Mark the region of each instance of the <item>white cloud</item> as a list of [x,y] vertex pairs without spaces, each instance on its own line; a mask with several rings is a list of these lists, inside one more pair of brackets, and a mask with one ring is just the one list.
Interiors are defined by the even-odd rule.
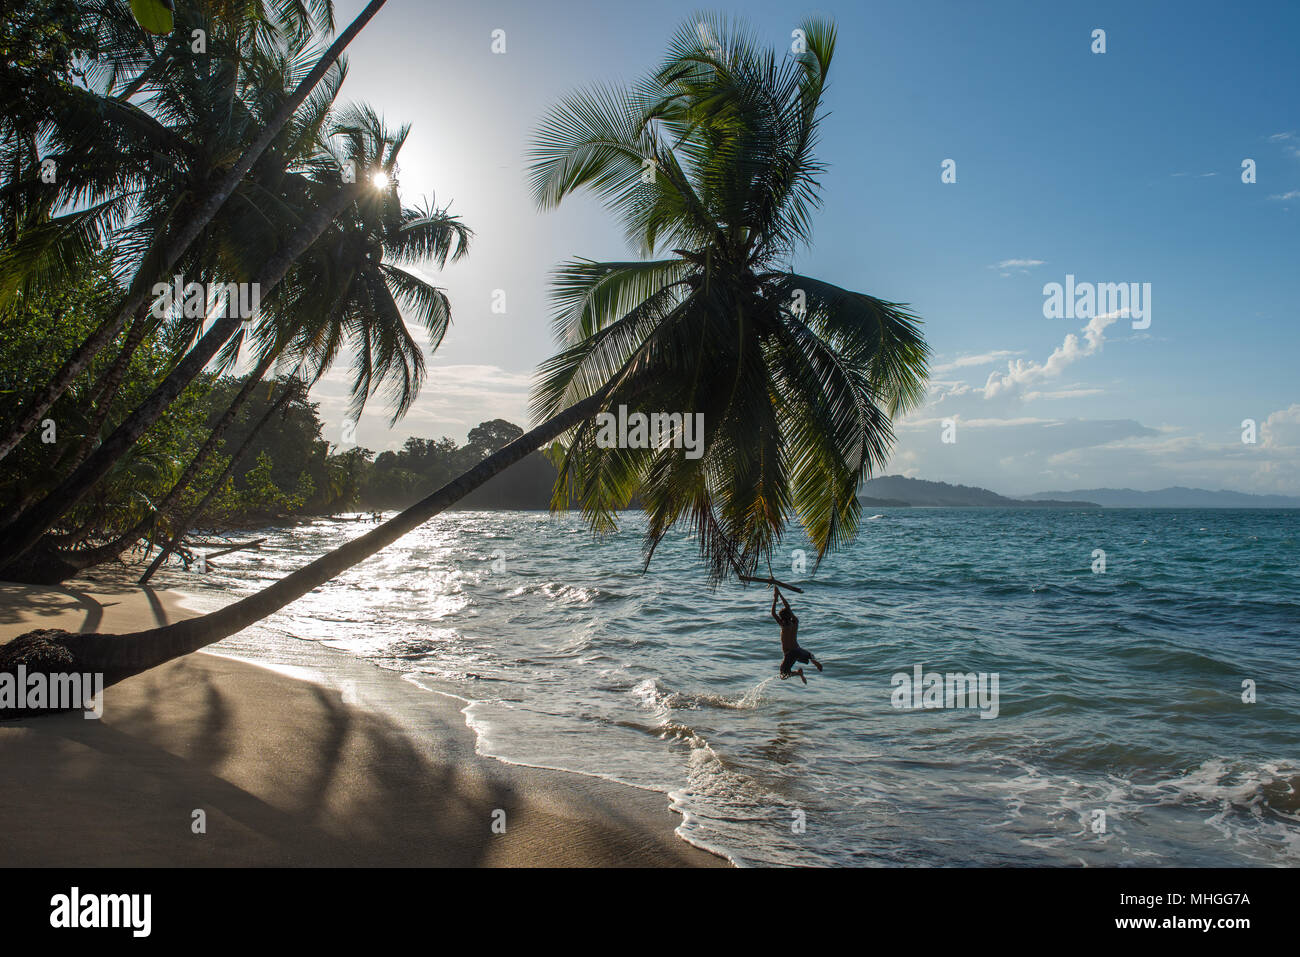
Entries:
[[[461,440],[477,423],[500,417],[526,428],[529,424],[528,399],[534,379],[531,373],[511,372],[494,365],[480,364],[440,364],[435,361],[429,364],[420,397],[405,417],[390,428],[388,422],[389,411],[379,396],[367,407],[356,424],[356,439],[359,444],[376,451],[400,447],[407,436],[436,437],[447,435]],[[347,413],[351,379],[346,356],[312,390],[312,401],[319,403],[319,413],[325,425],[324,438],[338,443]]]
[[902,428],[913,431],[928,429],[938,426],[949,419],[954,419],[964,428],[1007,428],[1031,425],[1036,426],[1049,426],[1062,424],[1062,420],[1031,417],[1001,418],[965,418],[959,415],[918,419],[908,419]]
[[952,361],[935,366],[930,369],[932,374],[941,374],[961,368],[993,364],[1009,357],[1023,354],[1025,350],[997,350],[984,353],[960,356]]
[[1083,339],[1073,333],[1067,334],[1062,344],[1055,349],[1045,362],[1041,363],[1031,360],[1016,360],[1009,362],[1006,373],[992,372],[983,388],[984,398],[992,398],[999,395],[1018,392],[1027,386],[1059,376],[1066,367],[1082,358],[1093,355],[1100,351],[1105,340],[1105,329],[1121,317],[1121,311],[1092,318],[1083,331]]
[[1080,398],[1103,394],[1104,390],[1097,388],[1076,388],[1050,391],[1034,391],[1026,393],[1024,397],[1027,402],[1038,399],[1063,399]]
[[1123,483],[1139,488],[1155,488],[1178,485],[1259,493],[1300,494],[1296,479],[1300,472],[1300,402],[1270,413],[1260,424],[1257,444],[1243,444],[1237,421],[1219,422],[1208,435],[1166,425],[1089,447],[1063,449],[1045,459],[1044,469],[1065,469],[1092,475],[1082,486],[1119,484],[1115,476],[1125,476]]
[[1295,132],[1280,132],[1267,137],[1269,142],[1278,143],[1283,145],[1283,149],[1293,157],[1300,158],[1300,139]]
[[989,266],[986,268],[1002,270],[1000,275],[1004,277],[1010,276],[1014,272],[1020,274],[1028,274],[1029,270],[1038,266],[1043,265],[1045,261],[1025,258],[1011,258]]
[[1300,450],[1300,402],[1271,413],[1259,427],[1259,443],[1262,448],[1273,450]]

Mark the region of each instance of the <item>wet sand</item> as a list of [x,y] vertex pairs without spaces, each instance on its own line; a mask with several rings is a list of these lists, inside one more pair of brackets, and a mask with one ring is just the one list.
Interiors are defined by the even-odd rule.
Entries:
[[[197,652],[107,689],[102,720],[87,720],[80,712],[0,724],[0,866],[726,866],[726,861],[689,845],[673,834],[679,821],[663,795],[575,774],[507,765],[478,755],[456,700],[427,692],[361,661],[342,689],[218,655]],[[188,617],[181,594],[78,579],[57,588],[0,584],[0,643],[37,626],[124,634]]]

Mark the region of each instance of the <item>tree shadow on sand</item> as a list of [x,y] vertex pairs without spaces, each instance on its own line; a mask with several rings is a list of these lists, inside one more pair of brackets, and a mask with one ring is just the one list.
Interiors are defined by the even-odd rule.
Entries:
[[[694,851],[683,843],[677,856],[654,846],[663,838],[616,805],[602,806],[597,821],[583,820],[564,805],[566,787],[579,797],[595,783],[579,776],[506,767],[485,774],[479,762],[432,762],[406,732],[379,715],[345,705],[337,692],[246,665],[196,665],[186,657],[107,690],[103,720],[86,720],[79,712],[10,723],[19,735],[0,736],[0,762],[20,770],[0,785],[0,807],[9,820],[32,820],[33,825],[0,837],[0,863],[76,866],[147,865],[475,866],[489,864],[692,863]],[[194,811],[206,814],[206,833],[193,833]],[[496,811],[505,811],[506,834],[491,830]],[[548,784],[543,794],[526,792],[539,774]]]

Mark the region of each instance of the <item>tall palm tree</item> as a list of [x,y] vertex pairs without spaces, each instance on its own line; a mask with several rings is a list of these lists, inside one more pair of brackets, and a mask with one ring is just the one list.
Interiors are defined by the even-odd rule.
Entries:
[[[61,160],[76,158],[60,189],[66,203],[87,195],[98,201],[104,175],[135,189],[25,231],[20,242],[0,256],[0,273],[7,279],[19,274],[40,285],[58,277],[61,256],[50,257],[44,248],[46,232],[63,232],[62,220],[77,220],[98,206],[106,210],[130,203],[130,221],[111,235],[115,252],[138,269],[152,247],[203,197],[213,174],[257,136],[316,58],[309,39],[287,32],[276,45],[244,55],[247,64],[231,55],[201,58],[162,75],[166,81],[147,101],[148,111],[80,91],[71,93],[49,135]],[[255,269],[276,256],[278,242],[297,227],[326,196],[339,192],[337,167],[325,183],[305,179],[303,172],[321,172],[319,139],[346,71],[337,63],[289,121],[267,152],[182,258],[187,277],[196,280],[256,280]],[[28,548],[6,530],[15,526],[31,542],[78,502],[133,447],[134,438],[119,426],[87,463],[114,399],[115,383],[146,333],[162,323],[142,310],[99,388],[98,407],[85,425],[86,437],[49,472],[32,483],[32,493],[45,493],[33,515],[31,494],[12,504],[4,517],[10,565]],[[150,413],[154,419],[224,343],[242,341],[242,324],[231,319],[216,324],[166,377],[163,385],[172,395]],[[208,317],[178,314],[166,320],[199,334]],[[103,108],[130,121],[104,125],[97,121]],[[143,433],[151,418],[130,415],[132,433]],[[103,224],[98,214],[75,229],[93,229]],[[231,36],[213,34],[214,53]],[[47,257],[57,261],[52,271],[40,268]],[[80,175],[76,162],[92,172]],[[53,573],[59,563],[43,563]],[[226,355],[227,365],[238,351]]]
[[42,416],[103,348],[114,340],[128,321],[146,301],[155,279],[168,274],[213,218],[320,80],[332,67],[349,43],[383,6],[386,0],[371,0],[353,22],[339,35],[289,96],[277,108],[260,132],[234,163],[218,177],[191,214],[144,254],[119,309],[82,343],[64,362],[53,378],[35,393],[7,431],[0,435],[0,459],[7,455],[41,420]]
[[[12,86],[39,100],[46,116],[37,124],[26,111],[0,128],[5,143],[41,140],[38,154],[57,161],[57,186],[42,183],[35,161],[5,169],[0,185],[4,198],[6,241],[0,260],[0,313],[14,300],[15,293],[62,287],[85,269],[86,257],[107,241],[119,258],[118,269],[140,268],[143,255],[201,203],[212,181],[261,133],[317,58],[314,36],[333,25],[329,0],[232,3],[195,1],[182,8],[187,45],[190,27],[204,27],[209,41],[206,53],[157,51],[151,62],[123,2],[102,0],[79,11],[99,45],[78,61],[80,82],[56,82],[29,69]],[[342,62],[336,61],[179,263],[190,280],[245,279],[249,264],[263,261],[302,211],[285,206],[315,202],[311,189],[285,189],[286,175],[318,134],[343,78]],[[61,402],[60,435],[82,439],[49,447],[24,487],[21,480],[5,505],[0,524],[8,525],[93,451],[135,350],[162,328],[183,346],[189,335],[175,335],[186,319],[180,315],[161,321],[149,315],[147,304],[137,314],[116,358],[88,392],[82,388],[71,410]],[[111,93],[139,64],[147,64],[129,89],[145,95],[139,106]],[[15,317],[0,315],[0,322],[24,321],[21,304]],[[5,105],[11,105],[10,73],[6,70]],[[189,318],[189,328],[197,330],[206,317]]]
[[[308,69],[315,54],[313,25],[304,6],[279,0],[280,18],[269,22],[262,3],[239,9],[234,24],[222,22],[213,42],[227,41],[236,50],[247,41],[255,44],[253,52],[242,54],[244,69],[235,71],[233,55],[224,61],[228,69],[195,69],[193,55],[186,58],[184,67],[173,68],[175,60],[156,58],[141,76],[163,63],[165,69],[157,70],[145,104],[148,118],[185,146],[185,155],[170,158],[169,168],[155,172],[133,229],[139,248],[146,249],[203,190],[210,175],[268,121],[295,79]],[[266,153],[182,259],[180,273],[195,278],[252,272],[250,267],[271,250],[251,240],[260,234],[268,240],[288,229],[303,212],[294,205],[310,199],[309,183],[294,183],[320,151],[316,141],[328,121],[347,71],[340,59],[289,120]],[[83,439],[62,465],[65,472],[79,465],[95,447],[132,354],[160,322],[145,308],[133,319],[116,359],[95,388],[96,407]],[[312,4],[317,21],[332,25],[332,4],[318,0]],[[232,9],[219,3],[213,16],[228,17]],[[141,85],[138,79],[130,85],[137,93]],[[120,250],[120,232],[112,238]],[[163,138],[150,128],[154,142]]]
[[[79,268],[79,256],[58,254],[63,244],[88,252],[94,245],[93,232],[111,224],[105,218],[129,207],[129,223],[105,232],[122,264],[138,265],[139,259],[205,191],[214,171],[240,152],[316,56],[309,40],[286,32],[279,44],[244,55],[249,63],[240,71],[233,56],[191,59],[184,68],[169,69],[142,108],[87,94],[75,96],[62,108],[48,138],[59,163],[68,166],[60,194],[65,202],[86,197],[89,207],[28,228],[0,259],[0,309],[21,282],[27,295],[36,287],[66,282],[63,272]],[[341,63],[335,65],[181,261],[181,273],[200,282],[251,278],[253,267],[273,251],[276,239],[292,229],[314,197],[312,183],[299,181],[320,149],[317,143],[345,74]],[[0,522],[6,525],[33,504],[35,494],[67,477],[98,445],[132,356],[150,335],[166,324],[198,332],[208,317],[177,314],[157,319],[146,305],[135,316],[116,356],[92,389],[95,404],[81,427],[82,439],[64,451],[50,449],[54,464],[31,479],[29,494],[7,504]],[[130,123],[102,123],[102,111],[129,115]],[[108,175],[124,188],[100,198]],[[214,33],[212,52],[229,36]],[[103,215],[86,215],[98,207]]]
[[[244,321],[238,314],[220,316],[140,407],[121,423],[90,457],[39,501],[4,528],[1,546],[10,562],[16,564],[30,551],[64,514],[85,498],[142,435],[157,421],[181,392],[203,369],[227,341],[239,331]],[[284,243],[253,278],[265,294],[273,290],[295,261],[325,230],[331,220],[360,195],[364,184],[351,184],[334,190]]]
[[783,535],[788,514],[798,517],[821,557],[855,534],[859,511],[856,490],[873,469],[886,463],[893,437],[889,418],[923,399],[927,350],[915,318],[904,307],[797,273],[787,263],[809,241],[812,215],[820,200],[815,148],[835,38],[834,25],[817,19],[802,24],[807,52],[782,58],[759,48],[749,30],[714,18],[683,25],[661,70],[631,90],[601,88],[569,98],[547,117],[534,155],[533,186],[542,207],[555,206],[573,192],[587,188],[603,197],[643,256],[672,255],[632,262],[571,261],[559,271],[556,333],[568,346],[545,364],[534,400],[534,412],[545,417],[608,387],[607,405],[704,414],[706,453],[693,459],[672,448],[600,449],[596,424],[588,420],[570,437],[555,492],[555,505],[576,498],[594,530],[612,529],[615,512],[638,493],[649,519],[644,551],[647,567],[657,544],[673,526],[692,529],[715,582],[728,574],[750,574]]
[[[539,135],[532,176],[540,205],[550,207],[582,188],[602,194],[643,253],[667,248],[672,257],[621,263],[571,262],[559,272],[556,323],[565,347],[543,366],[534,406],[551,417],[396,517],[259,592],[209,615],[124,637],[31,633],[0,651],[0,667],[17,662],[92,661],[110,683],[221,639],[265,617],[400,538],[529,453],[569,434],[556,504],[573,492],[596,529],[610,527],[614,508],[640,489],[650,518],[645,557],[676,523],[693,528],[714,577],[753,567],[778,541],[792,510],[822,555],[851,535],[857,521],[856,486],[886,455],[892,440],[890,416],[922,399],[928,351],[914,316],[893,304],[794,273],[781,264],[809,240],[812,211],[819,200],[814,148],[835,37],[833,26],[817,19],[802,24],[808,52],[783,59],[759,49],[746,30],[709,19],[679,30],[663,68],[632,90],[600,89],[569,98],[549,115]],[[596,443],[593,416],[618,404],[706,415],[706,451],[699,460],[686,460],[679,449],[605,449]]]
[[[362,231],[362,241],[350,251],[363,265],[352,266],[347,249],[332,241],[321,257],[327,278],[331,270],[338,274],[329,309],[319,313],[299,302],[289,309],[277,308],[278,294],[267,311],[273,327],[278,316],[285,329],[272,332],[257,370],[164,503],[170,509],[237,413],[239,406],[285,344],[294,336],[325,351],[315,359],[321,375],[337,353],[340,342],[352,338],[362,359],[353,397],[356,411],[381,383],[391,387],[398,415],[404,413],[418,392],[423,373],[423,358],[393,298],[397,296],[415,310],[437,347],[450,317],[444,293],[396,265],[371,262],[374,244],[382,255],[385,235]],[[337,181],[340,160],[369,173],[381,173],[393,180],[398,153],[408,130],[390,135],[373,111],[355,107],[343,112],[334,132],[346,142],[342,152],[316,165],[322,179],[313,195],[320,206],[309,214],[291,242],[271,256],[254,278],[268,296],[295,263],[348,208],[344,223],[384,223],[395,254],[402,259],[459,257],[467,249],[468,229],[446,211],[402,210],[393,187],[375,191],[365,175],[358,184],[340,187]],[[45,553],[25,563],[24,556],[56,522],[92,490],[224,344],[227,349],[243,332],[239,316],[219,318],[146,402],[116,429],[98,450],[44,498],[2,530],[11,574],[23,580],[60,580],[78,569],[115,556],[137,537],[133,528],[115,541],[73,557]],[[309,288],[332,289],[327,281],[310,283]],[[358,231],[351,226],[334,232],[346,236]],[[301,325],[284,325],[285,314]]]
[[[4,570],[12,578],[45,582],[71,577],[75,572],[113,559],[150,530],[158,519],[175,508],[261,379],[279,359],[300,365],[312,385],[328,371],[344,346],[357,357],[352,394],[352,416],[359,416],[368,399],[380,390],[389,393],[395,422],[418,396],[425,372],[422,348],[412,336],[398,302],[425,328],[431,352],[438,347],[451,320],[450,305],[444,292],[403,266],[431,261],[440,268],[467,253],[471,231],[449,210],[402,206],[397,190],[397,161],[409,128],[389,132],[374,111],[362,105],[342,109],[327,131],[312,168],[322,190],[337,189],[338,169],[345,164],[384,175],[389,185],[382,189],[367,189],[329,224],[325,233],[297,260],[285,283],[264,306],[256,366],[167,494],[117,537],[102,545],[70,551],[52,548],[35,561]],[[242,329],[226,344],[229,360],[238,354]],[[172,542],[155,563],[164,559],[186,528],[173,529]],[[58,501],[67,502],[72,496],[60,491]]]
[[[351,205],[301,260],[289,278],[283,300],[291,309],[297,337],[292,349],[309,367],[309,381],[315,383],[331,366],[345,345],[354,359],[349,416],[357,419],[369,398],[386,391],[391,409],[390,424],[404,416],[418,395],[425,376],[423,352],[403,317],[403,309],[425,330],[430,353],[438,349],[450,324],[450,304],[445,293],[412,268],[432,263],[440,269],[465,255],[473,232],[447,208],[436,208],[425,202],[405,207],[398,194],[397,158],[409,132],[407,125],[390,133],[372,108],[362,104],[340,110],[327,143],[322,177],[357,157],[376,156],[374,166],[386,184],[370,192],[368,202]],[[308,321],[309,317],[324,317],[328,322]]]
[[[281,355],[292,356],[306,375],[308,389],[327,372],[344,349],[355,357],[349,416],[355,421],[376,391],[388,392],[394,423],[404,415],[419,394],[425,373],[423,350],[411,333],[398,302],[425,328],[430,353],[437,350],[451,322],[451,308],[445,292],[403,266],[431,261],[440,268],[467,254],[471,231],[445,208],[402,207],[397,190],[396,162],[409,128],[390,134],[372,109],[360,105],[343,111],[333,131],[346,142],[326,168],[326,173],[357,157],[376,156],[388,185],[338,217],[329,234],[314,244],[295,268],[275,308],[282,316],[276,340],[264,346],[261,360],[168,497],[159,505],[159,513],[170,509],[252,392],[252,388]],[[210,500],[212,492],[172,531],[169,542],[154,559],[140,581],[145,583],[176,547]],[[233,467],[238,453],[212,487],[215,493]],[[138,528],[129,537],[132,541],[144,531]]]

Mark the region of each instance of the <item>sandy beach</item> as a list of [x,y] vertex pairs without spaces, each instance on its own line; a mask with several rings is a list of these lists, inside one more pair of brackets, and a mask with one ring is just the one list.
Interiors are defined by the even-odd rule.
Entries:
[[[726,861],[689,845],[673,834],[679,821],[664,795],[574,774],[507,765],[475,754],[473,736],[453,699],[430,693],[361,662],[346,691],[219,655],[198,652],[108,688],[102,720],[88,720],[78,713],[0,724],[0,866],[726,866]],[[75,581],[49,588],[0,583],[0,643],[35,627],[122,633],[171,622],[190,614],[177,594],[98,581]],[[418,721],[397,721],[384,705],[408,695],[419,696]],[[196,811],[203,811],[206,833],[195,833]]]

